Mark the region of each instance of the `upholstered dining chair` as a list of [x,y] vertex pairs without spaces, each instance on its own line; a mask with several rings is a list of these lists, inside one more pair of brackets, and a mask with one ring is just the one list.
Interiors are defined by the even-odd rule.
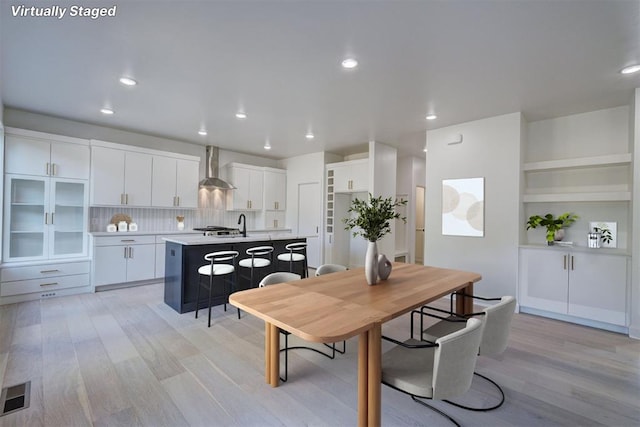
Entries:
[[[198,268],[199,280],[197,288],[195,318],[198,318],[200,295],[200,288],[204,287],[208,289],[208,328],[211,324],[211,311],[212,295],[214,284],[214,278],[218,278],[222,281],[223,293],[226,290],[225,283],[229,284],[229,289],[225,294],[226,299],[236,283],[236,267],[235,263],[239,253],[236,251],[229,250],[227,251],[219,251],[206,254],[203,259],[210,262]],[[238,308],[238,318],[240,318],[240,311]],[[201,280],[204,276],[208,280]],[[226,312],[226,301],[224,307]]]
[[325,264],[321,265],[316,269],[315,276],[320,276],[326,274],[327,274],[344,271],[348,270],[349,269],[345,266],[338,264]]
[[[420,322],[421,340],[432,341],[440,337],[454,332],[463,328],[466,320],[471,317],[475,317],[481,320],[484,324],[482,339],[479,350],[479,356],[494,356],[502,353],[507,347],[511,321],[515,310],[516,300],[513,296],[504,296],[500,298],[487,298],[468,295],[458,292],[455,298],[472,298],[485,301],[500,301],[487,307],[481,312],[461,316],[451,312],[452,304],[449,311],[443,310],[428,306],[424,306],[419,310],[412,313],[411,328],[413,332],[413,315],[420,314]],[[447,400],[448,403],[461,408],[474,411],[489,411],[499,408],[505,401],[504,391],[494,380],[476,372],[474,374],[494,385],[500,394],[500,403],[485,407],[473,407]],[[425,315],[440,319],[437,323],[425,329],[423,321]]]
[[382,355],[382,373],[381,382],[389,387],[410,395],[414,401],[444,416],[458,426],[461,426],[454,418],[437,408],[426,403],[423,399],[442,400],[453,398],[462,395],[468,391],[471,385],[482,334],[483,322],[472,317],[465,322],[462,329],[440,337],[433,342],[429,342],[412,339],[403,342],[384,336],[382,338],[397,345]]
[[[339,351],[335,348],[331,354],[325,353],[315,348],[303,346],[297,346],[289,347],[288,342],[288,338],[291,333],[283,329],[279,329],[284,336],[285,339],[284,348],[280,349],[280,352],[284,352],[284,376],[279,377],[281,381],[286,382],[288,379],[288,351],[300,349],[310,350],[322,355],[330,359],[335,359],[335,353]],[[263,287],[301,279],[301,276],[295,273],[285,272],[276,272],[268,275],[263,278],[258,287]]]

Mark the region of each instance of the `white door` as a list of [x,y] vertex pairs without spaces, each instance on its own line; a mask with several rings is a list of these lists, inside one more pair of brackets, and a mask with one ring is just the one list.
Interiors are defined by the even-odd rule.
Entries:
[[176,182],[176,196],[178,197],[177,204],[181,207],[187,207],[198,208],[198,192],[199,170],[199,163],[195,161],[177,159]]
[[320,245],[319,234],[321,227],[322,195],[320,189],[320,183],[316,182],[314,183],[306,183],[298,185],[298,217],[297,226],[299,235],[310,236],[306,238],[308,244],[307,248],[308,266],[315,268],[319,266],[321,261],[320,252]]
[[27,174],[28,175],[48,176],[50,173],[50,143],[46,141],[10,135],[6,139],[5,157],[5,173]]
[[155,276],[155,263],[156,249],[155,244],[146,244],[144,245],[134,245],[128,246],[127,259],[127,281],[135,281],[153,279]]
[[92,147],[91,165],[91,205],[121,205],[123,201],[122,197],[124,189],[125,169],[125,151],[102,147]]
[[416,226],[415,235],[415,263],[417,264],[424,265],[424,256],[425,234],[425,212],[424,208],[425,188],[420,186],[416,186],[415,209]]
[[51,143],[51,166],[50,175],[59,178],[67,178],[88,180],[90,177],[90,147],[82,145],[57,142]]
[[152,206],[161,207],[171,207],[175,206],[176,187],[176,170],[177,164],[175,159],[162,156],[153,156],[152,163],[152,183],[151,200]]
[[[131,206],[151,206],[152,168],[152,156],[147,154],[141,153],[126,152],[125,159],[125,204]],[[174,174],[174,184],[175,186],[175,172]]]
[[105,246],[95,247],[94,252],[94,286],[106,285],[116,283],[122,283],[127,281],[127,254],[128,246]]

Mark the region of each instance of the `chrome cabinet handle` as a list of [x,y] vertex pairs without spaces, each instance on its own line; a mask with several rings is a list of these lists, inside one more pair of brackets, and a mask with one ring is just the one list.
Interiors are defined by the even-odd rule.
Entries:
[[51,215],[51,224],[54,224],[54,218],[55,212],[52,212]]
[[133,258],[133,248],[131,247],[129,247],[129,258]]
[[52,164],[52,168],[51,166],[52,171],[52,175],[55,176],[57,175],[57,164],[53,163]]
[[43,274],[58,272],[61,270],[56,269],[52,269],[50,270],[41,270],[40,273]]
[[567,268],[567,255],[563,255],[563,270],[566,270]]
[[44,224],[48,224],[48,214],[49,213],[45,212]]
[[50,163],[47,162],[46,165],[46,173],[45,173],[48,177],[50,174]]
[[571,270],[574,270],[574,257],[575,256],[571,255]]
[[46,283],[40,284],[40,287],[51,286],[56,285],[59,283],[57,282],[54,282],[50,283]]

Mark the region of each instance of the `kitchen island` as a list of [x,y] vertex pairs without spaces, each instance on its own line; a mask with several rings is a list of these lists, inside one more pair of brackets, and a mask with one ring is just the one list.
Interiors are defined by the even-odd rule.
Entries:
[[[199,284],[200,276],[197,271],[199,267],[205,264],[204,255],[211,252],[226,250],[234,250],[239,252],[238,260],[247,257],[246,250],[251,247],[258,246],[274,246],[273,254],[274,262],[271,268],[262,268],[256,269],[254,280],[257,284],[265,275],[275,271],[288,271],[288,267],[283,264],[279,266],[276,258],[278,254],[286,252],[285,245],[295,242],[306,242],[306,236],[300,236],[289,233],[275,233],[271,234],[258,234],[245,237],[240,236],[226,237],[194,235],[174,236],[163,238],[166,242],[165,257],[165,283],[164,302],[179,313],[194,311],[196,307],[196,295]],[[250,289],[249,269],[240,268],[236,287],[232,291]],[[220,305],[228,302],[228,297],[221,286],[213,290],[212,305]],[[200,308],[206,308],[207,298],[200,301]]]

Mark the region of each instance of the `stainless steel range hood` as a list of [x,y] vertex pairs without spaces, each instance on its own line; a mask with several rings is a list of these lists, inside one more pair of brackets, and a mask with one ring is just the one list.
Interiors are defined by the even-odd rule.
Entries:
[[216,188],[224,190],[232,190],[237,188],[218,177],[219,167],[219,148],[212,146],[206,146],[206,172],[205,179],[199,182],[199,187],[204,188]]

